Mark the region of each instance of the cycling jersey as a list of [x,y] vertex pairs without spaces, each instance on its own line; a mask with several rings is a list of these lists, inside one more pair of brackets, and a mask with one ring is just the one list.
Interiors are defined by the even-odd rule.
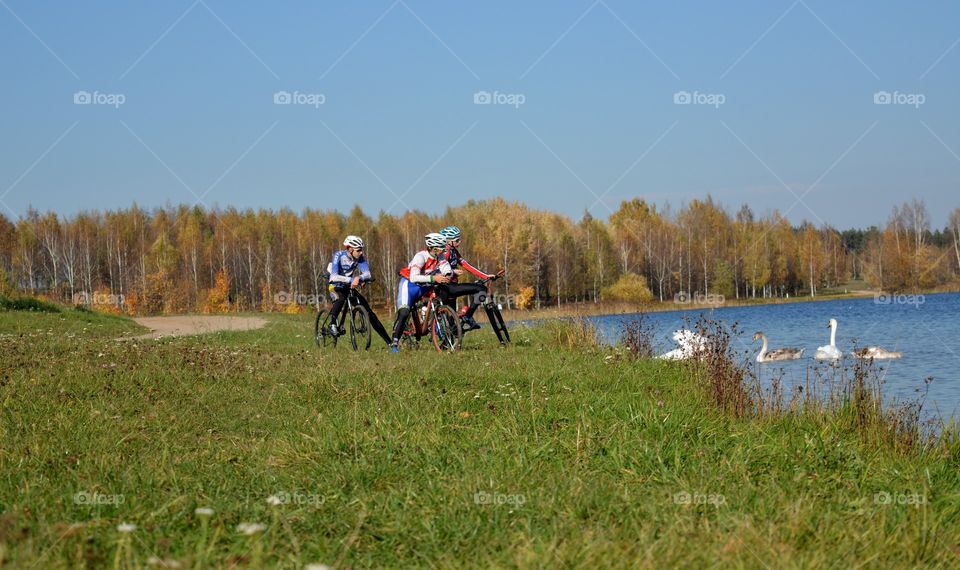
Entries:
[[[472,266],[463,258],[457,248],[450,244],[448,244],[443,254],[441,254],[441,259],[445,259],[452,269],[457,269],[461,267],[475,276],[480,279],[486,279],[491,277],[491,276]],[[452,281],[457,282],[455,274]]]
[[348,286],[359,271],[359,277],[361,281],[369,281],[372,277],[368,264],[364,255],[361,255],[359,259],[354,259],[347,250],[340,250],[335,253],[332,261],[328,266],[327,270],[330,275],[329,281],[332,286],[339,287]]
[[417,253],[407,266],[399,271],[401,276],[413,283],[427,283],[431,282],[431,276],[440,273],[448,276],[452,271],[450,265],[444,258],[442,254],[436,258],[430,256],[428,251],[424,250]]

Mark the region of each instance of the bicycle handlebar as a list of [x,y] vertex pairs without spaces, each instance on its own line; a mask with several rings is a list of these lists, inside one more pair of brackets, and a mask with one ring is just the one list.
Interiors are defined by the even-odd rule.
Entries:
[[[361,279],[361,283],[372,283],[376,281],[375,277],[372,276],[368,279]],[[331,274],[327,272],[322,272],[324,273],[321,273],[320,277],[325,279],[329,279]]]
[[503,271],[501,271],[496,274],[492,275],[487,278],[478,280],[477,282],[485,285],[492,282],[497,280],[503,277]]

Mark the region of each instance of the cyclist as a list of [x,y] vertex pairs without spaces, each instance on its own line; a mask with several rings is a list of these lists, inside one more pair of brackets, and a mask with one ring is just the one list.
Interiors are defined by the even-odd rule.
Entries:
[[[360,237],[353,235],[348,235],[343,242],[344,249],[336,252],[328,266],[329,278],[329,290],[333,302],[330,312],[330,332],[335,336],[341,334],[338,325],[339,321],[338,317],[347,299],[350,289],[356,289],[363,283],[373,279],[364,252],[364,242]],[[370,325],[389,346],[390,340],[384,327],[364,297],[359,291],[355,291],[356,298],[366,310],[369,316]]]
[[450,282],[452,269],[442,256],[448,240],[440,233],[430,233],[425,236],[426,249],[417,253],[405,268],[400,271],[401,277],[398,288],[397,309],[397,315],[394,327],[390,352],[398,352],[400,339],[406,327],[407,321],[410,315],[411,308],[429,287],[433,284],[444,284]]
[[476,268],[467,262],[461,255],[458,248],[462,241],[462,234],[460,228],[451,225],[441,229],[439,233],[447,238],[448,243],[443,255],[453,271],[451,283],[440,288],[441,297],[446,305],[455,308],[455,301],[457,297],[468,295],[474,295],[473,299],[460,310],[460,316],[464,333],[482,327],[474,320],[473,315],[479,306],[478,294],[486,293],[486,286],[476,283],[458,284],[458,276],[463,275],[464,269],[480,279],[492,279],[500,276],[503,272],[494,275],[488,274]]

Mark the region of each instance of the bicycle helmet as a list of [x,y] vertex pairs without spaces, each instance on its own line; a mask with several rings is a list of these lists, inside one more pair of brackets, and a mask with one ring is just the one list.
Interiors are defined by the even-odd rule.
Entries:
[[428,248],[444,248],[447,244],[447,238],[443,235],[439,233],[430,233],[425,236],[425,243]]
[[456,226],[451,225],[441,229],[439,233],[443,235],[448,240],[453,240],[457,239],[461,237],[461,230]]
[[343,245],[355,248],[363,248],[364,244],[363,240],[359,237],[354,235],[349,235],[344,239]]

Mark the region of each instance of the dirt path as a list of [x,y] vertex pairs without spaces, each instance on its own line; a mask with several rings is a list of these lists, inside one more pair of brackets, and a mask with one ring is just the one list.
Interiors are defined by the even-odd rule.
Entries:
[[154,339],[171,336],[175,337],[182,336],[203,334],[221,331],[243,331],[262,328],[267,322],[264,318],[255,317],[219,316],[189,315],[182,316],[146,317],[133,319],[139,324],[150,329],[150,333],[129,338],[148,339]]

